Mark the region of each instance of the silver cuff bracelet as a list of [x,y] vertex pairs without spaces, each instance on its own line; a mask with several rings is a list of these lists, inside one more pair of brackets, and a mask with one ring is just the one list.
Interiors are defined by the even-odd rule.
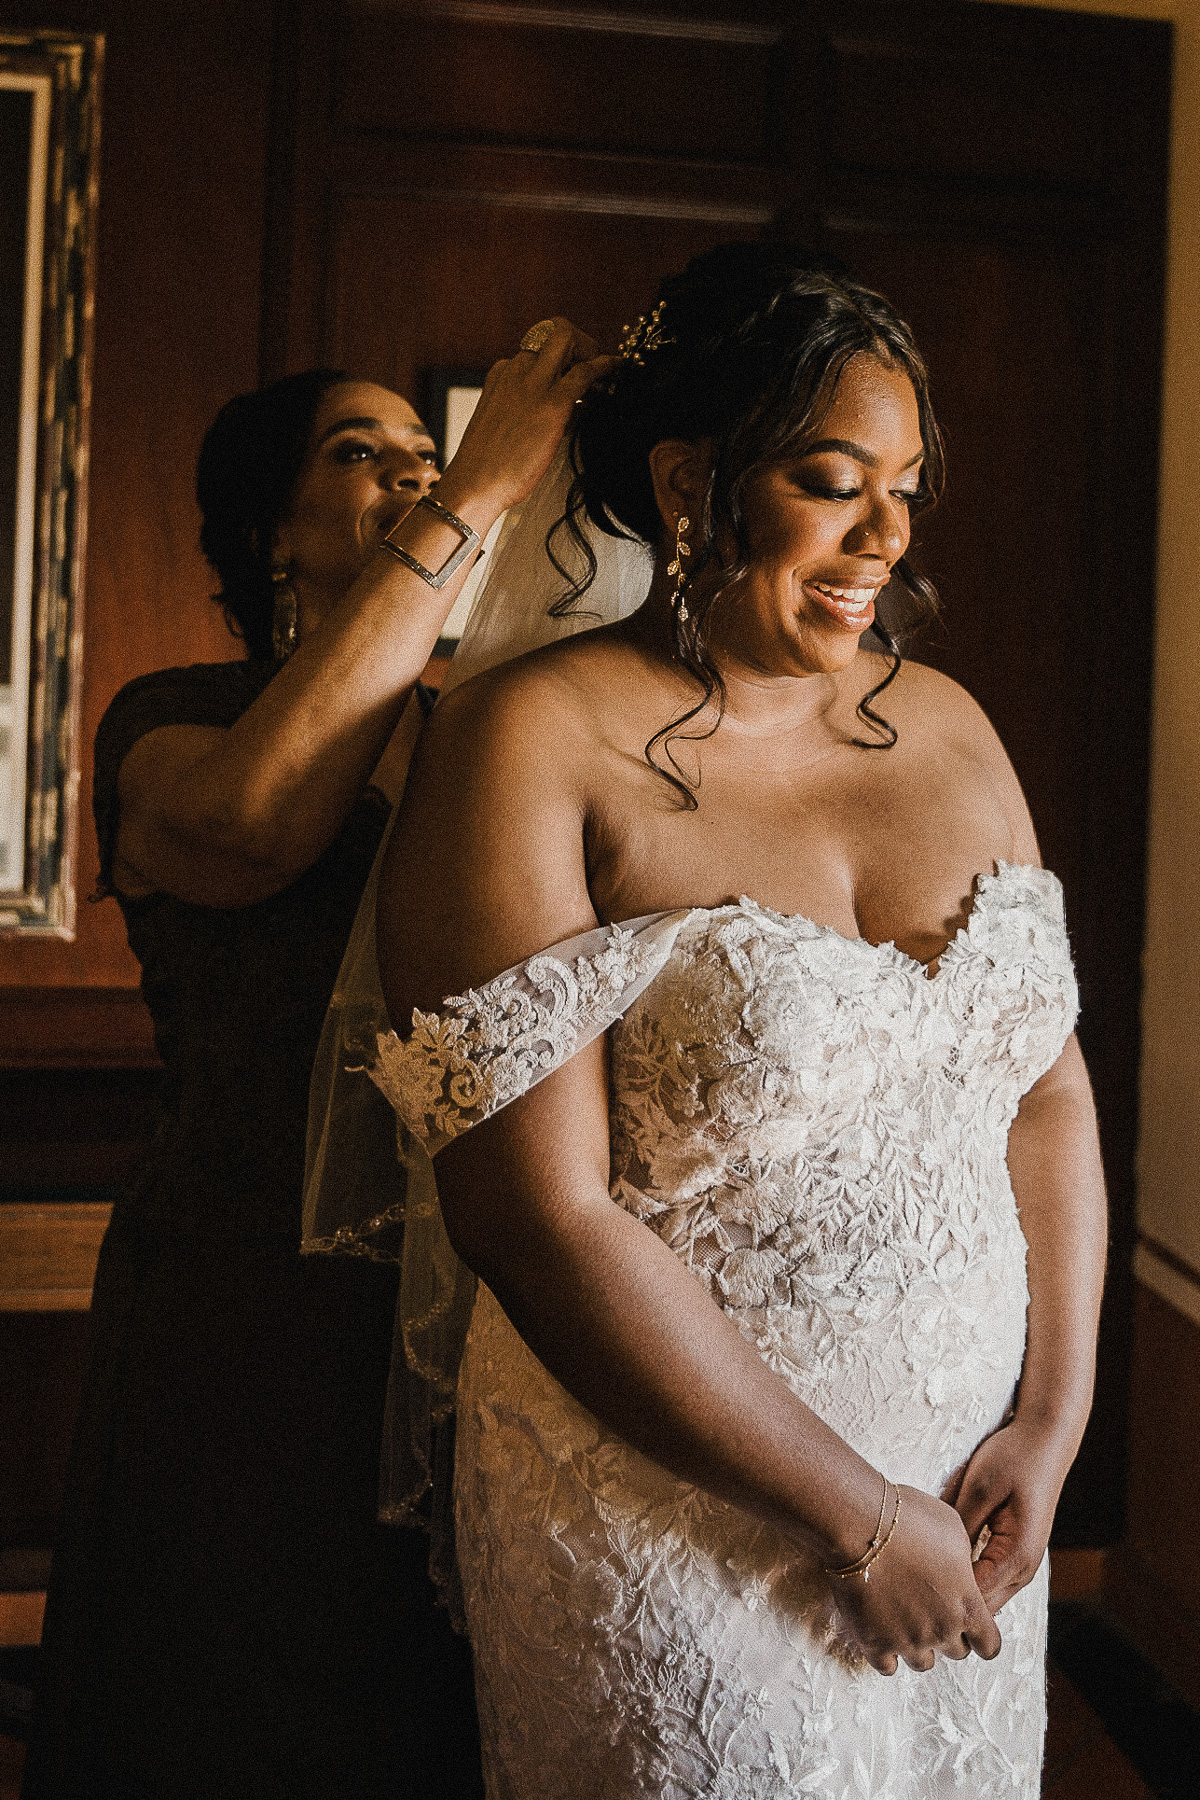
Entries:
[[[379,540],[384,547],[435,590],[441,589],[480,545],[480,536],[455,513],[427,494],[419,499],[412,510],[422,506],[430,509],[461,535],[463,541],[438,571],[431,571],[404,549],[390,541],[390,533]],[[407,514],[391,530],[397,530],[412,514]]]

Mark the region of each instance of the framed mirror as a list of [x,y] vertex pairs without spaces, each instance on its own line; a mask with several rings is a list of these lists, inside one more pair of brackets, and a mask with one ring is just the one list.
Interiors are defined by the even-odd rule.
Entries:
[[82,609],[94,296],[102,37],[95,34],[0,30],[0,932],[74,935],[79,756]]

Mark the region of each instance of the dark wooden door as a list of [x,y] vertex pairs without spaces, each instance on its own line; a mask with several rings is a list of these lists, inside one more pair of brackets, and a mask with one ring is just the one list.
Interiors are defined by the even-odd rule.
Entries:
[[428,367],[482,365],[511,350],[531,320],[563,311],[609,344],[667,271],[720,240],[780,232],[832,249],[900,305],[926,351],[948,443],[950,482],[944,505],[921,527],[921,560],[943,591],[944,619],[914,650],[963,682],[991,713],[1026,786],[1048,863],[1064,877],[1084,997],[1082,1032],[1100,1103],[1115,1222],[1096,1415],[1058,1519],[1062,1543],[1109,1544],[1120,1532],[1134,1212],[1134,1172],[1170,38],[1167,26],[987,5],[841,0],[724,5],[718,0],[543,7],[497,0],[289,0],[281,14],[263,373],[330,359],[419,397]]
[[[833,3],[810,7],[809,57],[822,71],[824,153],[792,218],[890,296],[910,320],[931,365],[951,472],[944,505],[921,528],[923,561],[940,586],[945,618],[915,652],[961,681],[987,709],[1009,750],[1030,801],[1046,861],[1064,880],[1082,991],[1081,1036],[1097,1092],[1113,1209],[1112,1265],[1106,1302],[1097,1403],[1087,1441],[1060,1508],[1056,1542],[1110,1543],[1121,1533],[1132,1282],[1140,986],[1154,587],[1169,39],[1167,27],[993,6],[941,8]],[[865,127],[845,134],[835,122],[862,112]]]

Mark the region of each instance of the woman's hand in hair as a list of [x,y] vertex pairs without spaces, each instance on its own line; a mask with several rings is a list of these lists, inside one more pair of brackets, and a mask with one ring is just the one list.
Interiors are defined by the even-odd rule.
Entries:
[[524,499],[549,467],[578,401],[614,365],[615,357],[598,355],[595,341],[564,319],[557,318],[551,335],[537,352],[522,351],[494,365],[487,376],[480,401],[468,425],[461,444],[439,484],[438,498],[453,509],[458,494],[487,498],[498,512]]

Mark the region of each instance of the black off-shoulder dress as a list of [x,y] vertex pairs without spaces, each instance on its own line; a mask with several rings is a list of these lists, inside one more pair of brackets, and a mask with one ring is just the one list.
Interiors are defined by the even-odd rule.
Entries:
[[[117,1205],[100,1254],[90,1325],[90,1360],[52,1576],[24,1800],[420,1800],[482,1793],[469,1652],[433,1601],[423,1536],[376,1522],[378,1456],[396,1289],[396,1270],[353,1259],[301,1258],[298,1252],[309,1074],[327,1002],[388,811],[382,797],[367,791],[324,856],[279,895],[236,910],[197,906],[160,894],[121,902],[166,1072],[151,1146]],[[132,682],[115,699],[98,730],[94,801],[107,889],[117,828],[117,774],[124,755],[145,732],[173,723],[231,726],[267,685],[272,665],[236,663],[164,671]]]

